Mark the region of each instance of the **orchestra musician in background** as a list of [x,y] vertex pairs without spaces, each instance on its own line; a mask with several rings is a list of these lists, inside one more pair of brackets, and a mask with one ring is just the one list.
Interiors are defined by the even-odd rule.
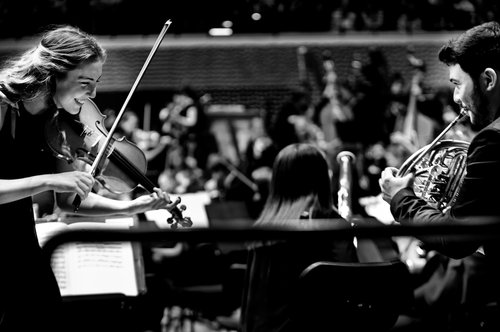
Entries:
[[[249,255],[246,290],[244,296],[242,311],[242,332],[270,331],[296,331],[291,303],[295,292],[294,285],[299,275],[309,264],[321,260],[329,260],[345,262],[357,261],[356,251],[351,238],[329,243],[314,243],[299,241],[267,241],[263,243],[255,243],[250,247]],[[323,226],[345,224],[333,204],[333,195],[331,189],[330,169],[324,153],[312,144],[298,143],[289,145],[280,151],[274,162],[269,196],[259,217],[255,223],[255,227],[284,227],[294,229],[312,229]]]
[[215,137],[210,131],[210,121],[206,113],[205,107],[209,97],[205,95],[201,96],[196,90],[189,86],[185,86],[173,94],[172,99],[159,113],[159,118],[162,123],[161,134],[172,138],[162,170],[158,177],[159,188],[181,194],[203,190],[202,180],[209,177],[208,164],[209,156],[218,152],[218,147]]
[[[416,57],[412,48],[408,48],[407,55],[408,62],[411,68],[411,77],[407,93],[407,100],[406,107],[399,108],[401,112],[395,113],[395,124],[390,137],[390,142],[388,150],[399,166],[414,153],[419,149],[431,142],[432,138],[436,136],[441,126],[443,119],[443,113],[444,105],[438,100],[437,95],[433,89],[427,88],[424,81],[426,73],[426,63],[421,59]],[[397,94],[397,78],[391,87],[391,92]]]
[[[440,224],[475,223],[474,217],[500,217],[500,209],[496,188],[500,187],[500,178],[498,170],[500,158],[500,25],[496,22],[488,22],[468,30],[442,47],[439,53],[439,59],[447,65],[449,70],[449,78],[454,87],[454,101],[469,115],[472,129],[478,132],[471,142],[467,151],[466,174],[456,200],[449,210],[443,212],[431,206],[423,199],[416,196],[411,183],[415,175],[411,173],[402,177],[396,176],[397,168],[385,168],[379,181],[384,200],[390,204],[391,211],[396,221],[405,224]],[[446,302],[440,304],[449,309],[467,309],[467,305],[474,305],[479,308],[475,314],[483,315],[478,322],[465,320],[478,317],[472,315],[465,317],[460,322],[462,328],[470,323],[467,328],[482,328],[490,330],[498,330],[498,319],[486,319],[488,303],[496,303],[496,311],[500,297],[500,286],[498,282],[500,269],[500,248],[498,244],[475,238],[457,238],[450,236],[434,236],[421,238],[425,245],[451,258],[457,259],[478,256],[473,265],[467,265],[464,271],[465,275],[459,278],[461,292],[458,302]],[[431,302],[436,294],[423,299]]]
[[343,144],[343,138],[341,134],[345,132],[345,128],[353,122],[354,118],[351,105],[353,98],[351,92],[344,83],[339,82],[335,67],[335,63],[329,51],[322,51],[322,80],[323,86],[321,98],[314,106],[314,114],[311,121],[318,126],[322,133],[322,136],[316,135],[317,139],[316,141],[319,147],[323,149],[327,155],[329,161],[334,165],[334,161]]
[[148,131],[144,130],[139,127],[139,117],[136,112],[131,109],[127,109],[124,113],[115,132],[115,138],[120,139],[123,137],[137,145],[144,153],[148,162],[150,161],[160,154],[172,142],[172,138],[168,136],[162,136],[156,131]]
[[269,136],[275,143],[278,150],[280,150],[290,144],[299,143],[302,139],[311,138],[308,124],[309,124],[307,114],[311,107],[311,95],[309,86],[305,85],[301,85],[299,88],[292,90],[289,96],[272,117],[269,129]]
[[210,122],[205,109],[206,99],[206,95],[202,96],[194,89],[189,86],[184,86],[181,90],[174,94],[172,102],[160,111],[159,118],[163,123],[162,132],[172,136],[177,139],[184,151],[184,157],[193,159],[192,163],[198,168],[205,169],[207,164],[208,156],[212,153],[218,152],[215,139],[210,132]]
[[93,37],[75,27],[59,26],[46,31],[37,45],[6,63],[0,71],[0,144],[6,160],[0,164],[0,251],[4,270],[0,275],[0,331],[56,331],[61,318],[57,316],[61,298],[57,283],[47,260],[43,255],[36,236],[32,196],[45,191],[53,191],[61,208],[73,211],[72,203],[76,194],[82,199],[79,213],[96,215],[121,214],[134,214],[149,210],[164,208],[171,209],[177,205],[171,202],[168,194],[156,188],[153,194],[141,196],[133,200],[121,201],[105,198],[91,192],[95,181],[88,171],[72,170],[72,165],[51,155],[46,145],[44,129],[45,120],[57,112],[67,112],[74,115],[79,113],[84,100],[95,97],[97,87],[106,57],[106,52]]

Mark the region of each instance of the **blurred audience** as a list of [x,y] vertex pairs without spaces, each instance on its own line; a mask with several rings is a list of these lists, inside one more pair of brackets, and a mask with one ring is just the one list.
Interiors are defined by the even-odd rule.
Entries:
[[[76,25],[93,34],[110,35],[129,34],[157,34],[162,22],[165,20],[164,13],[168,13],[176,23],[172,30],[176,33],[206,33],[210,28],[220,27],[222,22],[229,20],[235,33],[263,33],[332,31],[339,33],[346,33],[354,31],[400,31],[409,33],[421,31],[460,30],[498,17],[500,8],[495,0],[402,0],[369,1],[365,0],[311,0],[307,1],[263,0],[253,0],[223,1],[215,5],[210,5],[204,1],[162,2],[147,0],[140,2],[128,0],[112,0],[74,1],[48,0],[39,1],[25,0],[23,1],[5,1],[0,4],[0,37],[22,37],[38,32],[39,27],[49,24],[67,23]],[[109,24],[110,15],[121,17],[115,23]],[[16,18],[27,15],[31,18],[27,23]],[[140,25],[140,31],[133,28]]]

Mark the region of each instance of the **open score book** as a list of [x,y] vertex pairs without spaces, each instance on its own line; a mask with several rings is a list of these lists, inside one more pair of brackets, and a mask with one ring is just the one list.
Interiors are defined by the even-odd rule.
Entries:
[[[51,258],[51,265],[59,286],[62,296],[102,295],[107,294],[122,294],[126,296],[137,296],[145,291],[145,280],[140,247],[138,243],[112,241],[114,242],[77,242],[63,244],[54,251]],[[53,235],[66,229],[120,229],[129,228],[133,223],[133,218],[121,218],[119,219],[109,219],[104,222],[76,222],[68,224],[64,222],[52,222],[37,224],[37,232],[41,246]]]

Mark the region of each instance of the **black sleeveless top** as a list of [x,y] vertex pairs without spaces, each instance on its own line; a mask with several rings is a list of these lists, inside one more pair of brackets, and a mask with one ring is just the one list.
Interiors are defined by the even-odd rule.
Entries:
[[[0,274],[0,330],[25,330],[31,328],[29,324],[34,324],[38,328],[51,320],[58,319],[50,316],[49,312],[57,306],[60,300],[60,293],[48,260],[43,255],[37,239],[31,196],[17,201],[0,205],[0,259],[2,263]],[[41,174],[52,173],[55,169],[55,160],[48,152],[44,145],[43,124],[45,120],[45,115],[32,115],[25,110],[21,103],[16,121],[15,130],[15,139],[12,135],[11,116],[16,116],[10,111],[14,108],[9,105],[0,133],[0,150],[3,155],[0,165],[0,179],[11,179],[22,178]]]

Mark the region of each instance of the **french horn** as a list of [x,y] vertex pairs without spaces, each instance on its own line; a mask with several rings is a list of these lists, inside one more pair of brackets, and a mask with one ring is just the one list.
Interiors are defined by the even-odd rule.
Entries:
[[410,173],[415,174],[413,188],[416,195],[424,200],[430,205],[444,212],[453,205],[457,197],[466,173],[466,167],[467,151],[469,146],[469,142],[459,140],[441,139],[450,129],[467,115],[466,111],[462,110],[458,116],[430,143],[417,151],[404,162],[398,171],[397,176],[402,177]]

